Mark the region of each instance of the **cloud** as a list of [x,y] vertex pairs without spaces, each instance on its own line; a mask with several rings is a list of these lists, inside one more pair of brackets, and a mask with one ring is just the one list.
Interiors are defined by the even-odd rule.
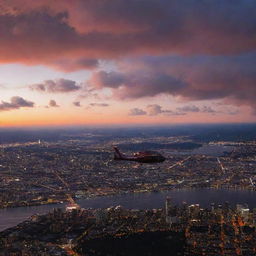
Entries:
[[55,100],[50,100],[49,103],[49,107],[59,107],[59,106],[56,102]]
[[5,85],[1,84],[0,85],[0,89],[2,89],[0,90],[7,89],[7,87]]
[[[114,86],[101,79],[102,75],[98,75],[100,72],[95,72],[89,81],[89,85],[92,81],[96,91],[105,88],[109,88],[112,92],[113,97],[117,99],[136,99],[146,97],[153,97],[161,94],[170,95],[181,98],[186,101],[213,100],[221,99],[230,104],[238,106],[243,105],[251,106],[252,108],[256,108],[256,71],[256,53],[234,56],[199,56],[195,57],[187,56],[186,57],[176,56],[148,57],[127,59],[126,61],[120,61],[118,66],[119,70],[113,77],[111,73],[100,71],[101,74],[105,72],[114,82]],[[197,108],[192,111],[198,111]]]
[[[256,39],[256,2],[252,0],[236,0],[232,1],[214,0],[184,0],[180,1],[168,0],[130,0],[94,1],[74,0],[71,5],[69,0],[56,1],[42,0],[13,0],[7,1],[1,0],[0,21],[1,43],[0,54],[2,63],[18,62],[28,64],[42,64],[61,68],[66,71],[73,71],[77,69],[97,67],[97,59],[114,59],[134,55],[166,55],[170,54],[189,55],[229,55],[255,51]],[[90,63],[76,63],[84,59],[94,60]]]
[[237,105],[248,105],[255,107],[255,102],[256,89],[255,85],[256,81],[256,75],[255,71],[256,67],[256,53],[250,53],[250,54],[235,56],[219,56],[213,57],[209,56],[187,57],[149,57],[137,62],[139,64],[133,63],[129,65],[131,66],[143,69],[145,73],[154,71],[155,76],[158,76],[159,74],[166,73],[175,77],[179,77],[183,81],[187,83],[187,87],[180,91],[179,95],[185,98],[195,100],[223,99],[225,98]]
[[155,116],[163,114],[165,115],[172,116],[178,116],[185,115],[188,113],[209,113],[213,114],[222,113],[233,115],[237,114],[239,112],[236,110],[227,110],[224,112],[215,110],[210,106],[204,106],[200,108],[198,106],[192,105],[188,105],[181,107],[179,107],[174,110],[167,109],[163,109],[163,107],[157,104],[149,104],[151,105],[147,105],[145,110],[138,108],[136,108],[130,109],[129,114],[134,116],[139,115],[144,115]]
[[229,115],[235,115],[239,113],[240,112],[236,109],[231,109],[221,108],[221,110],[212,108],[211,106],[207,106],[205,105],[201,107],[200,107],[193,105],[189,105],[185,106],[176,108],[177,112],[182,113],[192,113],[190,112],[197,113],[203,113],[216,114],[221,113]]
[[198,112],[204,113],[208,113],[212,114],[221,113],[221,111],[218,111],[214,109],[210,106],[206,106],[200,107],[193,105],[187,105],[185,106],[176,108],[177,112],[182,113],[200,113]]
[[10,100],[10,102],[8,102],[2,101],[0,104],[0,111],[6,111],[18,109],[25,107],[30,108],[34,107],[34,102],[26,100],[24,98],[17,96],[13,96]]
[[228,110],[226,113],[229,115],[235,115],[239,114],[239,110]]
[[52,80],[47,80],[42,83],[38,84],[34,84],[29,86],[30,89],[35,91],[51,93],[63,93],[77,91],[81,89],[81,87],[74,81],[61,78],[62,79]]
[[[256,71],[256,0],[235,0],[231,1],[215,0],[184,0],[180,1],[170,0],[114,0],[110,1],[80,0],[64,0],[60,1],[40,0],[35,1],[29,0],[0,0],[0,49],[1,63],[21,63],[29,65],[40,64],[70,72],[81,69],[96,69],[88,83],[97,96],[101,89],[107,88],[112,92],[113,98],[121,100],[157,96],[162,94],[174,96],[188,101],[195,100],[210,100],[223,99],[237,106],[246,105],[256,109]],[[49,80],[40,84],[32,85],[33,90],[48,92],[65,92],[79,90],[80,85],[68,82],[71,86],[56,86],[57,81]],[[117,70],[109,72],[98,69],[102,60],[119,65]]]
[[73,72],[80,69],[94,69],[98,67],[99,65],[99,61],[96,59],[89,59],[85,58],[75,59],[71,59],[65,58],[67,59],[59,59],[52,63],[52,65],[53,67],[62,71],[69,72]]
[[202,110],[200,111],[202,112],[207,113],[211,113],[214,114],[219,112],[215,110],[211,107],[209,106],[203,106]]
[[123,84],[127,82],[128,79],[129,81],[129,77],[124,74],[117,72],[112,71],[112,72],[99,71],[94,73],[89,81],[89,83],[92,87],[100,89],[105,87],[112,88],[117,88],[121,86]]
[[147,111],[149,115],[154,116],[152,115],[157,115],[162,113],[166,111],[163,111],[161,106],[156,104],[152,104],[154,105],[148,105],[147,107]]
[[90,106],[95,107],[107,107],[110,105],[106,103],[90,103]]
[[147,113],[147,112],[141,109],[137,108],[132,108],[134,109],[130,109],[129,113],[127,114],[133,116],[137,116],[146,115]]
[[73,105],[77,107],[81,107],[81,103],[79,101],[75,101],[74,103],[73,101]]
[[224,108],[218,109],[214,109],[213,107],[204,105],[205,106],[200,107],[193,105],[187,105],[185,106],[176,108],[177,113],[185,113],[183,114],[190,113],[203,113],[216,114],[221,113],[229,115],[235,115],[239,113],[240,112],[236,109],[228,109]]
[[168,74],[160,73],[156,75],[151,72],[136,72],[132,73],[112,72],[99,71],[94,73],[91,78],[88,82],[90,86],[94,87],[94,89],[98,89],[109,88],[113,89],[114,98],[115,97],[119,99],[132,98],[137,98],[149,96],[154,96],[163,93],[167,93],[175,95],[185,87],[188,85],[186,83]]
[[189,105],[185,106],[177,108],[177,111],[182,112],[198,112],[200,111],[199,107],[198,107],[194,105]]
[[147,114],[150,116],[155,116],[160,114],[171,115],[169,116],[174,115],[186,115],[186,113],[178,111],[175,111],[167,109],[163,109],[162,106],[161,106],[157,104],[151,104],[153,105],[149,105],[145,108],[147,109]]

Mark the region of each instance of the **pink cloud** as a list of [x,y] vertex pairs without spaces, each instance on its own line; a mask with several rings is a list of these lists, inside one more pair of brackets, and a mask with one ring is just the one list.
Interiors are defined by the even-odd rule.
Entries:
[[34,84],[29,86],[30,89],[35,91],[51,93],[64,93],[77,91],[81,89],[81,86],[76,83],[75,81],[61,78],[62,79],[51,80],[47,80],[43,82],[38,84]]
[[94,73],[89,83],[94,85],[95,90],[106,88],[111,88],[114,98],[121,99],[136,99],[146,97],[152,97],[163,94],[181,97],[187,101],[194,100],[207,100],[224,99],[235,105],[247,105],[256,108],[255,100],[256,90],[256,76],[255,72],[256,68],[255,54],[248,55],[215,57],[206,56],[196,57],[154,57],[129,60],[126,64],[120,65],[119,72],[108,72],[102,71]]
[[1,8],[0,15],[0,54],[2,63],[21,62],[29,65],[38,64],[43,64],[67,71],[73,71],[77,69],[92,68],[97,67],[97,59],[114,59],[127,56],[138,55],[180,54],[185,55],[208,54],[212,55],[231,54],[238,54],[255,50],[256,40],[255,34],[256,10],[256,3],[252,1],[237,0],[236,2],[219,0],[213,1],[185,0],[181,1],[159,0],[113,0],[109,1],[81,0],[57,0],[53,1],[47,0],[11,0],[7,2],[2,0],[0,4]]

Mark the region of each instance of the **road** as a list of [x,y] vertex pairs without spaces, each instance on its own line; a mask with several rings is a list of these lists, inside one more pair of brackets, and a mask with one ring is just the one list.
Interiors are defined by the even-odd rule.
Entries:
[[217,156],[217,160],[220,166],[223,173],[225,174],[226,171],[223,165],[218,157]]
[[174,168],[175,167],[179,165],[181,165],[185,162],[191,158],[191,156],[190,156],[186,158],[180,161],[179,161],[168,168],[169,170]]

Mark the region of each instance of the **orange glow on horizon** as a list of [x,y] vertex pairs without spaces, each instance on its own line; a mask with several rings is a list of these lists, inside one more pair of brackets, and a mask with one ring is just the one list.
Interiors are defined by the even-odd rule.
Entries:
[[12,112],[14,113],[1,112],[2,116],[0,124],[0,127],[10,127],[53,126],[51,127],[60,126],[102,126],[129,125],[157,125],[176,124],[199,123],[233,123],[252,122],[251,116],[245,114],[241,116],[222,115],[218,116],[212,116],[201,113],[181,116],[166,116],[162,115],[154,116],[130,116],[125,113],[108,113],[110,112],[102,113],[88,113],[84,112],[74,113],[71,111],[64,111],[60,109],[54,110],[54,112],[48,112],[44,109],[42,112],[31,110],[19,110]]

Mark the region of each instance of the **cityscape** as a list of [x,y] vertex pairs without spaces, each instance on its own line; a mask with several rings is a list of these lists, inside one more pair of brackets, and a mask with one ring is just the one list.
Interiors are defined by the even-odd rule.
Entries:
[[[0,255],[169,255],[170,251],[175,255],[255,255],[256,251],[255,235],[256,229],[256,201],[241,193],[245,191],[255,198],[256,166],[256,141],[245,136],[242,142],[239,134],[234,133],[232,141],[221,133],[211,134],[211,127],[203,136],[201,129],[207,130],[207,127],[191,128],[187,134],[173,136],[176,132],[184,133],[178,128],[153,128],[123,129],[125,136],[117,129],[110,132],[103,129],[96,131],[85,129],[74,131],[61,131],[65,136],[56,140],[39,139],[32,141],[26,141],[26,136],[20,141],[1,144],[1,188],[2,228],[0,235]],[[123,154],[131,155],[136,152],[150,148],[164,155],[166,161],[159,163],[144,163],[115,160],[113,146],[118,146]],[[17,223],[6,226],[7,216],[2,214],[4,210],[17,219]],[[249,129],[254,129],[255,125],[245,125],[242,129],[246,134]],[[27,208],[29,213],[20,219],[19,215]],[[48,207],[38,215],[39,207]],[[230,126],[223,126],[222,129],[230,129]],[[141,131],[149,135],[141,136]],[[13,214],[11,209],[17,209]],[[220,139],[209,140],[215,137]],[[196,138],[199,133],[200,139]],[[137,247],[132,246],[135,242]]]
[[[208,188],[244,189],[255,190],[256,176],[255,170],[256,164],[256,142],[251,140],[242,142],[232,141],[211,141],[207,143],[194,141],[188,136],[178,136],[174,137],[162,136],[151,136],[149,144],[149,138],[141,138],[129,136],[125,138],[119,138],[117,133],[114,138],[101,134],[102,142],[98,143],[100,135],[88,134],[78,140],[71,139],[55,142],[45,142],[41,140],[30,142],[7,144],[1,145],[1,162],[0,166],[1,174],[1,189],[0,208],[8,207],[29,206],[69,201],[71,199],[130,193],[151,192],[156,192],[175,189]],[[155,164],[146,164],[134,162],[114,161],[113,145],[118,145],[121,150],[128,154],[149,148],[159,150],[166,158],[166,162]]]
[[256,0],[65,0],[0,0],[0,256],[226,256],[256,256]]
[[230,207],[227,201],[224,205],[211,204],[207,209],[201,208],[199,204],[188,205],[184,202],[178,207],[172,204],[172,199],[167,197],[165,207],[151,210],[125,209],[120,206],[94,210],[88,209],[75,209],[66,212],[59,209],[45,215],[35,215],[17,226],[2,232],[0,240],[1,255],[118,255],[171,255],[213,255],[255,255],[256,249],[255,237],[256,217],[256,208],[250,210],[247,205],[237,204],[236,209]]

